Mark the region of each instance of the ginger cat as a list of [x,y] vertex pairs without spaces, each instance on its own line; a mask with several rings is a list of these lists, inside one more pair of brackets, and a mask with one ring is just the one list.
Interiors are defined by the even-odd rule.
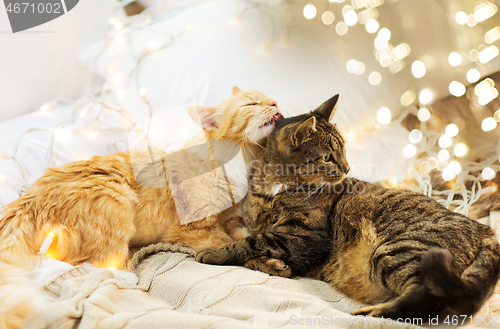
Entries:
[[[56,234],[48,253],[55,259],[64,261],[74,265],[86,262],[99,266],[123,267],[127,261],[130,247],[137,247],[159,242],[167,242],[191,247],[198,251],[208,248],[218,249],[234,241],[224,230],[228,220],[241,215],[238,205],[204,219],[181,225],[168,183],[161,187],[137,183],[132,166],[131,154],[136,162],[151,162],[148,152],[135,151],[95,157],[89,160],[78,161],[56,168],[51,168],[21,197],[4,208],[0,213],[0,318],[10,328],[20,327],[25,317],[33,311],[33,297],[35,292],[22,285],[26,281],[25,270],[35,265],[35,255],[50,231]],[[246,165],[253,159],[253,154],[266,139],[281,114],[275,101],[256,91],[242,92],[235,86],[232,96],[214,108],[199,107],[190,114],[202,127],[208,140],[227,140],[240,144]],[[186,162],[186,152],[169,156],[169,165],[175,167],[166,171],[168,178],[174,180],[181,179],[188,171],[175,169],[185,166],[195,168],[206,166],[208,160],[191,151],[191,158]],[[210,189],[210,183],[201,178],[190,187],[207,192],[196,196],[218,201],[229,197],[219,189]],[[166,180],[165,170],[158,172],[157,166],[152,166],[141,172],[143,179]],[[156,159],[163,154],[155,149]],[[197,202],[188,198],[182,202]],[[247,168],[242,168],[244,178]],[[236,232],[236,239],[242,236]]]

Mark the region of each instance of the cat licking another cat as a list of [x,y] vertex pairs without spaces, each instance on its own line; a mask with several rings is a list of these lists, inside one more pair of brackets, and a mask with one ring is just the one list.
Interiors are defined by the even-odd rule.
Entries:
[[477,312],[491,294],[499,278],[500,266],[500,247],[492,229],[463,215],[451,212],[427,196],[409,191],[383,188],[370,183],[347,177],[349,169],[345,155],[345,141],[335,125],[329,123],[339,96],[335,96],[310,113],[280,120],[268,140],[266,150],[253,162],[250,172],[249,191],[243,205],[245,223],[251,229],[252,235],[217,250],[206,250],[198,253],[195,259],[206,264],[243,265],[256,257],[266,256],[281,260],[291,269],[292,274],[323,280],[348,297],[371,305],[357,310],[353,314],[395,318],[426,318],[439,314],[471,315]]
[[[186,168],[210,167],[212,159],[208,157],[201,157],[195,152],[178,152],[168,156],[170,170],[157,170],[158,166],[144,166],[152,161],[149,152],[131,151],[70,163],[57,168],[51,168],[24,194],[17,200],[6,206],[0,213],[0,317],[10,329],[20,327],[24,318],[33,312],[35,291],[29,289],[25,271],[36,263],[35,255],[50,232],[55,234],[54,241],[48,252],[54,259],[61,260],[74,265],[86,262],[101,267],[123,267],[128,259],[130,247],[138,247],[159,242],[168,242],[198,250],[222,247],[245,235],[245,230],[238,230],[238,222],[234,220],[241,216],[239,204],[217,214],[181,226],[169,185],[165,183],[161,188],[155,187],[158,181],[181,180],[191,173]],[[261,149],[281,114],[275,101],[256,91],[241,91],[235,87],[232,96],[214,108],[200,107],[190,110],[190,114],[202,127],[207,140],[222,140],[236,142],[242,150],[244,162],[251,161],[255,153]],[[210,177],[219,181],[207,181],[202,177],[191,183],[190,188],[210,193],[198,193],[196,200],[188,195],[181,203],[228,203],[230,197],[224,188],[229,184],[225,179]],[[142,164],[145,169],[141,173],[141,185],[136,180],[132,166]],[[154,149],[153,154],[157,164],[161,164],[165,153]],[[246,180],[246,168],[244,163],[240,175]]]

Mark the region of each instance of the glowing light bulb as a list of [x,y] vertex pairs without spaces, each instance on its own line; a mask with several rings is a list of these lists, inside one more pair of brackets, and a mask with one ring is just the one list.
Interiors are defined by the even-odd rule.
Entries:
[[358,15],[353,11],[347,11],[344,16],[344,22],[349,26],[354,26],[358,21]]
[[85,117],[87,114],[88,113],[84,110],[83,109],[80,113],[80,117]]
[[408,144],[403,148],[403,152],[402,152],[404,157],[407,158],[411,158],[416,155],[417,151],[416,146],[412,144]]
[[438,160],[434,157],[430,157],[427,161],[427,163],[430,169],[434,169],[436,168],[438,164]]
[[491,190],[493,193],[497,191],[498,190],[498,186],[496,184],[492,184],[491,189]]
[[375,71],[373,72],[371,72],[368,78],[369,83],[372,85],[377,85],[381,83],[382,78],[381,74]]
[[48,108],[48,104],[43,104],[40,108],[41,111],[43,112],[47,111],[49,107]]
[[459,127],[454,124],[450,124],[446,127],[445,132],[445,134],[449,137],[453,137],[457,135],[459,132]]
[[495,119],[491,117],[488,117],[482,121],[481,128],[482,126],[483,131],[490,131],[496,128],[497,124],[497,123]]
[[448,151],[444,149],[443,149],[438,152],[438,157],[439,161],[445,161],[449,159],[450,155]]
[[484,64],[488,62],[497,56],[498,56],[499,52],[499,50],[496,46],[492,45],[487,48],[483,50],[479,53],[479,61]]
[[348,141],[352,141],[354,140],[355,136],[356,135],[354,131],[349,131],[349,132],[346,136],[346,137]]
[[119,31],[120,30],[123,28],[123,24],[119,22],[116,22],[114,25],[115,30]]
[[451,161],[448,167],[453,170],[453,171],[457,176],[462,170],[462,168],[458,161]]
[[392,177],[390,180],[391,184],[395,186],[397,186],[397,177]]
[[385,40],[390,40],[391,36],[392,36],[391,31],[387,28],[382,28],[378,33],[378,37],[379,37]]
[[464,25],[466,24],[468,20],[468,16],[465,12],[461,11],[459,11],[455,16],[456,22],[460,25]]
[[334,22],[335,18],[334,14],[330,11],[325,11],[322,15],[322,20],[323,24],[327,25],[331,25]]
[[109,266],[108,269],[111,270],[116,270],[116,267],[112,266]]
[[427,108],[423,107],[424,108],[420,108],[418,112],[418,119],[423,122],[429,120],[431,115],[429,110]]
[[118,84],[121,80],[121,76],[119,74],[115,74],[114,76],[113,74],[112,81],[116,84]]
[[358,68],[354,74],[358,75],[362,75],[365,71],[365,66],[363,62],[359,61],[358,62],[359,67]]
[[451,52],[448,58],[448,60],[450,65],[454,67],[455,67],[461,64],[462,62],[462,56],[456,52]]
[[489,167],[485,167],[482,172],[481,174],[483,179],[487,180],[491,180],[495,178],[496,174],[494,170],[493,169]]
[[417,129],[413,129],[409,134],[409,141],[414,144],[418,143],[422,140],[423,136],[422,132],[421,131]]
[[346,68],[349,73],[354,74],[359,68],[359,62],[353,59],[352,59],[348,61],[346,65]]
[[93,139],[95,138],[96,134],[95,130],[89,129],[87,131],[89,137]]
[[141,87],[139,90],[139,92],[144,102],[145,102],[149,101],[147,100],[147,96],[146,91],[144,87]]
[[377,122],[382,125],[386,125],[390,123],[392,119],[392,115],[390,110],[386,107],[383,107],[379,109],[377,113]]
[[456,176],[456,175],[453,169],[453,168],[448,167],[444,168],[442,172],[442,177],[445,181],[449,181],[453,180]]
[[117,21],[118,20],[114,17],[109,19],[109,23],[110,25],[114,25]]
[[378,31],[379,27],[379,24],[377,20],[373,19],[370,19],[366,22],[365,27],[366,31],[371,34],[372,34]]
[[480,78],[481,77],[480,73],[477,69],[473,68],[474,69],[470,69],[467,73],[467,78],[468,82],[472,83],[477,82]]
[[446,135],[444,135],[440,137],[438,143],[440,147],[444,149],[450,147],[452,145],[452,141],[450,137]]
[[426,73],[426,68],[423,62],[419,61],[415,61],[412,65],[411,67],[412,73],[413,74],[415,78],[422,78]]
[[449,85],[449,90],[452,95],[456,97],[460,97],[464,95],[466,92],[466,87],[461,83],[456,81],[452,81]]
[[126,94],[126,90],[122,89],[118,89],[117,92],[117,94],[120,99],[124,98]]
[[404,106],[408,106],[412,104],[416,99],[416,96],[414,92],[410,90],[409,90],[402,95],[400,100],[402,105]]
[[51,232],[49,232],[48,235],[52,240],[55,236],[55,233]]
[[344,22],[340,22],[336,24],[336,26],[335,30],[338,35],[341,36],[345,35],[348,31],[348,26]]
[[419,102],[422,104],[428,104],[432,102],[434,98],[434,94],[433,94],[432,90],[428,89],[424,89],[420,92],[419,97]]
[[466,155],[468,151],[468,147],[464,144],[462,143],[460,143],[455,146],[454,151],[455,156],[460,157],[462,157]]
[[315,6],[311,4],[307,4],[304,8],[303,10],[303,14],[304,16],[307,20],[311,20],[315,18],[317,13],[317,10]]

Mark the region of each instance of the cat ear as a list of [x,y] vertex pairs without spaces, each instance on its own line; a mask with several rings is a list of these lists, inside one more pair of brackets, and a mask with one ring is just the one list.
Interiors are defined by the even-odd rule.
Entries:
[[208,131],[218,129],[217,117],[217,113],[215,108],[195,106],[192,106],[187,109],[190,116],[195,123],[199,125],[203,129]]
[[330,122],[330,121],[332,117],[337,103],[339,98],[338,94],[326,101],[315,110],[313,112],[317,113]]
[[232,96],[233,96],[241,92],[241,90],[236,86],[234,86],[232,92]]
[[316,131],[316,118],[315,119],[314,115],[298,126],[292,134],[291,137],[291,141],[293,146],[296,147],[305,141],[305,140],[309,138],[310,134]]

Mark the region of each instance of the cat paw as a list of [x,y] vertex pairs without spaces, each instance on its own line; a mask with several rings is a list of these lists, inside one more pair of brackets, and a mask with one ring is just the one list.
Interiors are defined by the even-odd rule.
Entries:
[[139,281],[139,277],[135,274],[131,272],[120,270],[112,270],[115,279],[119,280],[133,286],[137,285]]
[[257,270],[274,276],[278,276],[288,278],[292,275],[292,271],[290,267],[283,262],[281,259],[270,258],[263,256],[259,257],[256,257],[248,260],[244,265],[246,267],[253,270]]
[[198,262],[206,264],[218,264],[216,254],[217,256],[217,251],[215,250],[210,249],[206,249],[197,253],[195,259]]
[[373,305],[365,307],[363,307],[351,313],[353,315],[359,315],[375,317],[382,317],[382,316],[387,318],[392,317],[391,311],[386,302],[381,304]]

